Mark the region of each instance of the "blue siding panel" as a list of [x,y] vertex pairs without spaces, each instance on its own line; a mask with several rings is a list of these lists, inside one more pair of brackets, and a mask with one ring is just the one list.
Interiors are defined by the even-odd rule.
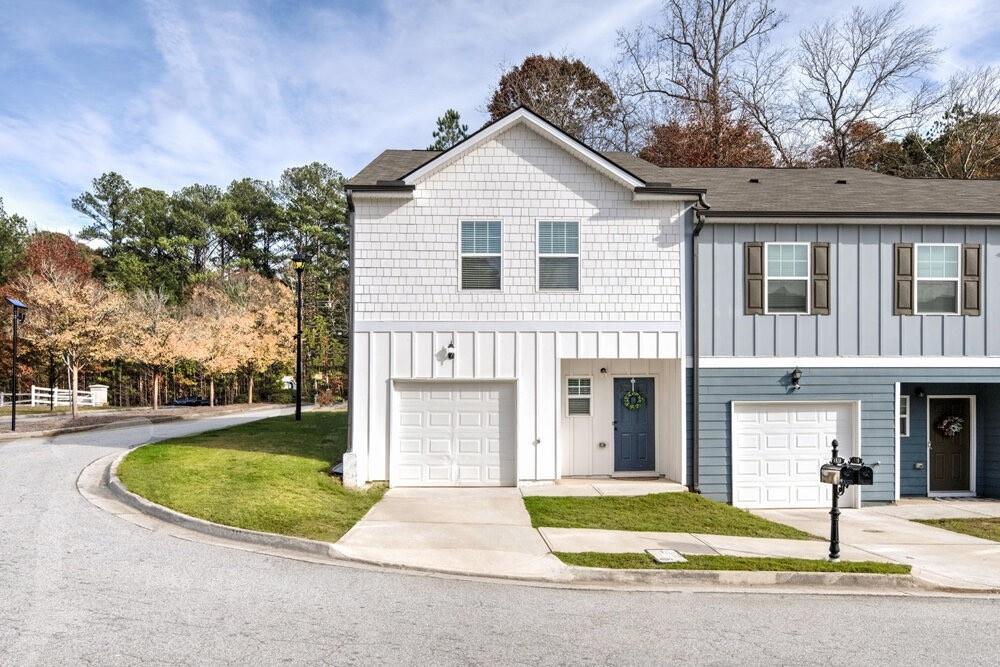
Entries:
[[[1000,273],[1000,230],[982,225],[874,225],[748,224],[708,223],[698,241],[702,261],[699,273],[702,356],[717,356],[975,356],[1000,355],[1000,288],[991,288],[991,276]],[[893,315],[893,244],[900,242],[930,242],[983,243],[983,314],[977,317],[928,315],[900,316]],[[747,241],[787,241],[829,241],[831,268],[831,314],[823,316],[801,315],[744,315],[743,244]]]
[[[700,486],[703,493],[715,499],[731,502],[731,405],[733,401],[764,401],[841,400],[860,401],[861,452],[866,461],[880,463],[875,474],[875,486],[862,490],[862,503],[892,502],[895,497],[895,382],[902,382],[901,390],[912,393],[919,384],[927,394],[976,394],[977,400],[977,489],[981,496],[1000,497],[1000,369],[969,369],[803,368],[802,390],[792,393],[787,387],[787,375],[791,369],[757,368],[703,369],[701,373],[699,441]],[[926,466],[926,405],[911,397],[911,435],[901,439],[900,489],[902,495],[926,495],[926,470],[915,470],[914,465],[922,460]]]

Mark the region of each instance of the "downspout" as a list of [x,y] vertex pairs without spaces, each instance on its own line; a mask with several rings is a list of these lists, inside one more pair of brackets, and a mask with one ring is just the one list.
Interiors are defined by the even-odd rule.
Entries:
[[700,473],[699,457],[700,449],[700,398],[699,394],[700,384],[699,305],[699,258],[698,239],[705,223],[704,211],[710,208],[702,195],[699,199],[699,207],[693,208],[696,218],[692,234],[691,252],[692,274],[692,304],[691,311],[692,333],[691,344],[692,366],[692,421],[691,425],[692,445],[692,474],[688,484],[690,492],[701,494],[699,481]]

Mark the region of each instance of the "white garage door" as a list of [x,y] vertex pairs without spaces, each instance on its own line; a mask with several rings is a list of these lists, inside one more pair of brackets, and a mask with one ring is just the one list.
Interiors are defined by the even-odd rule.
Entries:
[[509,383],[425,382],[421,383],[402,383],[398,385],[398,418],[391,463],[390,484],[402,486],[506,486],[516,484],[515,455],[515,409],[513,385]]
[[[831,502],[831,486],[818,483],[820,466],[831,459],[831,441],[836,438],[839,443],[839,454],[845,458],[854,455],[854,405],[849,403],[786,403],[736,403],[733,410],[733,444],[732,461],[733,505],[747,508],[806,508],[829,507]],[[854,506],[854,491],[850,491],[842,500],[842,506]]]

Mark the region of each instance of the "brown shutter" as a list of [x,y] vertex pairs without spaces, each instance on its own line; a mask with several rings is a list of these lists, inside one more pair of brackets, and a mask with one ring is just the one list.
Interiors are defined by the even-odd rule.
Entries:
[[962,300],[962,315],[981,316],[981,246],[977,244],[967,244],[963,246],[962,267]]
[[745,314],[749,315],[764,314],[764,244],[760,242],[746,242],[744,256],[745,290]]
[[909,243],[894,244],[894,315],[913,315],[913,281],[914,277],[913,256],[913,244]]
[[829,315],[831,311],[829,302],[830,286],[829,243],[811,243],[812,260],[811,265],[812,314],[821,315]]

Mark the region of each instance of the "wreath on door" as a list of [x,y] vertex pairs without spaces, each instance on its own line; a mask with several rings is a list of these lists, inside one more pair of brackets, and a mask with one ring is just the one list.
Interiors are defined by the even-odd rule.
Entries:
[[623,395],[622,402],[625,408],[631,411],[636,411],[640,409],[644,406],[646,399],[643,394],[635,389],[635,381],[634,378],[631,382],[633,387]]
[[964,429],[965,423],[965,419],[957,416],[946,416],[941,419],[938,424],[937,427],[940,432],[947,437],[954,437],[961,433]]

